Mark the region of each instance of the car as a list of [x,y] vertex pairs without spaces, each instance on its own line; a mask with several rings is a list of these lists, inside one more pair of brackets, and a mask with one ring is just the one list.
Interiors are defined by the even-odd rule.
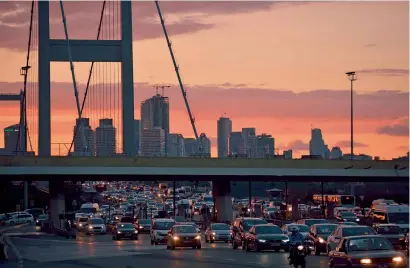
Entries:
[[205,242],[208,243],[208,242],[213,243],[216,241],[225,241],[227,244],[231,239],[231,231],[230,226],[224,223],[213,223],[206,229],[205,234]]
[[340,222],[337,224],[342,225],[355,226],[360,225],[356,222],[351,222],[345,221],[347,222]]
[[152,225],[152,220],[148,219],[139,219],[136,224],[138,228],[140,234],[141,233],[149,233],[151,229]]
[[115,240],[120,240],[124,238],[128,238],[132,240],[138,240],[138,231],[136,227],[133,224],[129,223],[117,223],[113,229],[112,230],[112,239]]
[[329,223],[329,221],[325,219],[302,219],[297,221],[297,224],[303,224],[308,226],[309,227],[314,224],[318,224]]
[[327,223],[323,224],[314,224],[310,227],[308,239],[312,242],[313,246],[313,253],[316,255],[320,255],[320,253],[326,253],[327,251],[327,242],[329,235],[339,226],[336,224]]
[[374,227],[374,231],[378,234],[383,235],[395,248],[400,249],[405,249],[405,236],[402,231],[400,227],[400,226],[393,224],[379,224]]
[[350,236],[341,238],[336,247],[335,250],[330,251],[328,256],[329,262],[329,267],[340,267],[344,268],[353,267],[385,268],[392,267],[408,268],[405,255],[399,251],[395,251],[393,247],[386,238],[380,235],[362,235],[360,236]]
[[4,223],[7,225],[26,224],[30,224],[34,223],[34,219],[33,215],[30,214],[25,212],[19,212],[16,214],[12,214],[8,219],[4,220]]
[[103,219],[99,218],[89,218],[87,222],[87,224],[85,228],[86,234],[86,235],[95,234],[106,234],[107,230],[106,231],[106,226]]
[[170,230],[175,224],[175,220],[171,219],[153,219],[152,222],[152,226],[150,234],[151,241],[151,245],[155,244],[156,246],[160,243],[167,243],[168,241],[168,233]]
[[249,232],[249,230],[252,226],[260,224],[269,224],[266,220],[259,218],[241,217],[236,219],[233,225],[232,230],[232,248],[237,250],[238,246],[242,246],[242,249],[245,249],[245,233]]
[[42,222],[47,221],[48,221],[48,215],[38,215],[36,222],[36,226],[41,226]]
[[341,211],[337,213],[336,219],[341,222],[359,222],[360,220],[353,212],[347,211]]
[[264,250],[274,250],[278,252],[280,249],[284,249],[287,253],[289,250],[289,237],[283,234],[282,230],[278,226],[271,224],[258,224],[260,225],[255,225],[249,229],[249,233],[246,233],[245,237],[244,248],[247,251],[254,250],[258,252]]
[[88,217],[79,217],[76,222],[76,227],[78,231],[85,231],[88,221]]
[[201,236],[197,234],[197,232],[195,228],[191,225],[174,225],[168,233],[167,244],[167,249],[171,249],[173,250],[177,247],[191,247],[194,249],[201,249]]
[[328,238],[327,243],[327,248],[328,252],[335,250],[336,247],[339,243],[340,239],[346,237],[350,236],[369,235],[376,235],[375,231],[370,227],[362,225],[352,226],[339,225]]

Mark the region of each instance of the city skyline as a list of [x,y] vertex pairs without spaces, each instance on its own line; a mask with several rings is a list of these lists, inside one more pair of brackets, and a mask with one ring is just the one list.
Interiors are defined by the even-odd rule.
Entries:
[[[355,154],[362,153],[387,159],[404,155],[408,149],[408,3],[353,2],[347,3],[284,3],[258,2],[226,3],[184,3],[172,5],[166,2],[162,4],[187,90],[189,101],[195,117],[199,133],[205,133],[212,141],[212,156],[216,157],[216,120],[225,113],[233,122],[232,131],[247,127],[255,127],[258,134],[263,133],[271,134],[275,139],[275,147],[282,150],[292,148],[295,156],[307,153],[311,127],[322,129],[330,149],[339,145],[344,153],[350,152],[349,82],[344,73],[348,71],[357,71],[358,79],[355,83]],[[149,26],[155,36],[134,29],[135,119],[138,119],[141,101],[154,95],[153,85],[164,81],[173,86],[164,93],[170,98],[170,133],[181,133],[185,138],[194,136],[192,131],[167,50],[153,3],[134,3],[134,28],[139,29],[146,23],[137,18],[139,14],[150,19]],[[68,64],[56,64],[52,63],[52,142],[71,142],[76,115]],[[27,28],[25,24],[21,31],[18,24],[11,33],[7,27],[20,16],[13,16],[14,3],[1,2],[0,15],[7,10],[9,15],[1,17],[0,33],[6,33],[10,38],[0,43],[0,55],[8,65],[0,71],[0,92],[18,92],[22,85],[19,69],[24,62],[25,54],[24,48],[19,48],[12,40],[20,40],[20,44],[26,44]],[[79,8],[91,3],[66,3],[68,24],[73,38],[86,35],[87,30],[74,32],[78,27],[72,17],[84,14]],[[0,116],[0,128],[18,123],[18,104],[2,102],[3,112]],[[79,83],[80,95],[84,88],[89,64],[76,64],[76,73]],[[56,3],[52,3],[53,16],[58,19],[52,32],[59,36],[58,29],[62,28],[60,14],[55,12]],[[90,25],[97,24],[98,16],[90,15]],[[196,12],[201,14],[195,22],[190,16]],[[101,3],[96,3],[93,12],[98,13]],[[345,15],[349,13],[349,25],[345,25]],[[244,42],[238,42],[244,34],[248,37]]]

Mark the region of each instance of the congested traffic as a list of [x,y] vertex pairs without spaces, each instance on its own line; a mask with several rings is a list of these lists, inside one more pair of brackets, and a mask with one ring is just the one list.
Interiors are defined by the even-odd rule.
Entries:
[[138,240],[142,234],[148,234],[151,245],[162,245],[169,250],[180,248],[202,249],[204,244],[212,244],[216,242],[230,245],[233,251],[240,249],[247,252],[258,252],[267,251],[288,253],[289,265],[305,267],[309,267],[309,256],[327,255],[329,267],[408,267],[408,205],[400,205],[388,200],[381,199],[374,201],[370,208],[357,208],[354,204],[350,207],[345,205],[333,207],[332,213],[322,214],[322,207],[314,204],[298,204],[298,218],[294,219],[294,214],[277,199],[232,199],[232,223],[217,223],[217,211],[214,206],[215,202],[209,188],[186,186],[174,189],[164,182],[156,186],[131,182],[121,182],[101,183],[90,182],[84,184],[85,189],[104,184],[104,190],[90,201],[83,204],[79,207],[72,221],[67,221],[67,228],[83,232],[87,236],[109,233],[113,241],[122,240]]

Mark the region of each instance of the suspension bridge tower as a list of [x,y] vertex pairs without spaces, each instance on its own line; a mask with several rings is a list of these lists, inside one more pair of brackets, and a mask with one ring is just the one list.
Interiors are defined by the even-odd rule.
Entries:
[[50,66],[51,62],[70,62],[70,55],[73,62],[112,62],[121,63],[122,123],[122,129],[123,153],[130,156],[136,156],[134,125],[133,51],[132,46],[132,12],[131,1],[121,1],[120,7],[121,18],[120,22],[121,36],[120,40],[80,40],[70,39],[71,56],[67,50],[67,41],[62,39],[50,39],[50,12],[49,1],[38,1],[38,25],[39,29],[38,42],[38,78],[39,82],[38,103],[38,155],[46,157],[51,155],[51,135],[50,74]]

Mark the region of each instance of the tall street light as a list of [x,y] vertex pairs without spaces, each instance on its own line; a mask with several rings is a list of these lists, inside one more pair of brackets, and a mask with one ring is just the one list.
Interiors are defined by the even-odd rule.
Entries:
[[354,82],[357,78],[356,74],[353,70],[352,72],[347,72],[346,75],[348,76],[351,83],[351,142],[351,160],[353,160],[354,153],[353,148],[354,147],[353,145],[354,141],[353,136],[353,80]]

